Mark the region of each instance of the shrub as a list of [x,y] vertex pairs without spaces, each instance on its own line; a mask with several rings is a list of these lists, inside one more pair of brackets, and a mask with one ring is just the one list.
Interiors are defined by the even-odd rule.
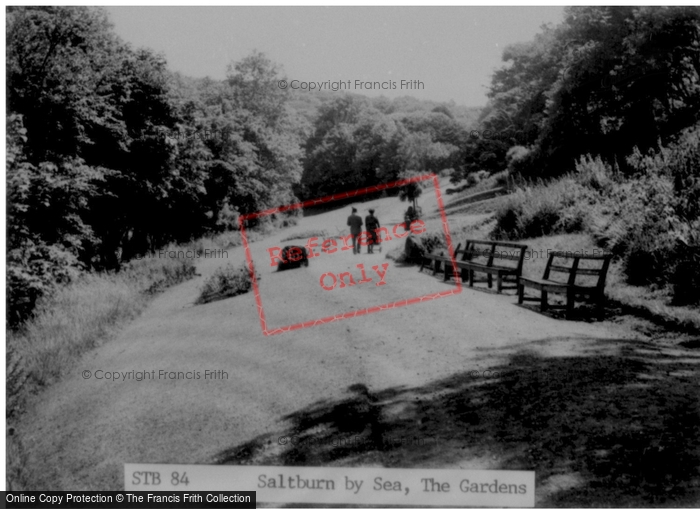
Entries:
[[577,233],[588,229],[589,219],[588,208],[596,203],[594,195],[569,176],[545,185],[541,183],[534,187],[518,188],[496,212],[496,225],[492,233],[492,238],[515,240],[564,233]]
[[674,293],[673,302],[677,304],[696,304],[700,302],[700,267],[697,262],[700,245],[700,134],[700,125],[683,132],[677,142],[667,147],[663,147],[655,154],[643,155],[637,150],[627,159],[634,171],[633,179],[621,190],[613,192],[617,215],[626,227],[614,242],[616,250],[622,254],[625,260],[625,274],[631,284],[656,284],[660,286],[670,284]]
[[499,187],[508,187],[509,183],[509,174],[507,170],[504,170],[504,171],[494,174],[494,181],[496,186]]
[[510,148],[506,153],[507,171],[512,174],[525,174],[524,168],[526,168],[530,157],[531,159],[531,151],[526,147],[518,145]]
[[446,253],[446,242],[444,232],[427,232],[418,236],[411,235],[406,239],[405,248],[405,255],[403,261],[409,263],[420,263],[423,255],[429,253],[438,252],[442,250]]
[[[203,304],[219,300],[249,292],[252,288],[252,278],[248,267],[245,263],[236,267],[229,263],[226,266],[218,268],[210,278],[206,281],[195,304]],[[260,280],[260,275],[256,272],[255,278]]]
[[672,277],[673,289],[673,304],[678,305],[700,305],[700,249],[697,245],[693,246],[689,246],[680,242],[676,254],[676,259],[677,263]]
[[576,165],[576,180],[582,185],[603,194],[607,194],[612,190],[614,185],[613,172],[609,165],[602,161],[600,157],[593,158],[591,155],[585,155],[580,158]]
[[40,241],[25,240],[20,246],[10,250],[7,255],[7,272],[6,276],[7,292],[7,317],[8,325],[12,328],[17,328],[32,315],[37,303],[41,298],[50,296],[57,288],[77,279],[80,274],[81,266],[74,255],[59,245],[48,245]]

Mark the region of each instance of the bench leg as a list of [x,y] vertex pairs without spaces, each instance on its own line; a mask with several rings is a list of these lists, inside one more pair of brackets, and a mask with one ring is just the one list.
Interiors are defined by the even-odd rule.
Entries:
[[493,284],[492,283],[492,274],[489,273],[487,276],[488,288],[492,288]]
[[567,294],[566,315],[566,319],[571,319],[574,309],[574,303],[575,297],[573,292],[568,290]]
[[548,294],[546,291],[542,290],[541,295],[541,311],[543,312],[547,310],[548,308],[548,301],[547,303]]
[[600,293],[597,297],[597,301],[596,305],[597,309],[597,312],[599,319],[604,319],[605,315],[604,310],[605,312],[605,298],[603,293]]
[[518,304],[522,304],[524,300],[524,285],[520,284],[518,284]]
[[497,293],[502,293],[502,278],[501,274],[498,274],[497,277]]
[[468,275],[469,273],[469,286],[472,287],[473,287],[474,283],[474,272],[473,270],[469,270]]

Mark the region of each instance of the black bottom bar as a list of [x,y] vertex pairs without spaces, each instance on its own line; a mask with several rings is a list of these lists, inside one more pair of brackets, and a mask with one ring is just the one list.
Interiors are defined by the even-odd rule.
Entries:
[[102,491],[52,491],[20,492],[2,492],[2,502],[0,507],[29,509],[40,508],[92,508],[109,509],[113,508],[130,509],[177,508],[249,508],[254,509],[256,505],[256,491],[231,491],[209,492],[200,491],[186,492],[182,491],[174,492],[148,492],[140,491],[136,492]]

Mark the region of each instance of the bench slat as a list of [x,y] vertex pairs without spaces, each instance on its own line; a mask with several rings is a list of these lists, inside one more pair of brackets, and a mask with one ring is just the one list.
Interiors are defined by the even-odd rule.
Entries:
[[521,249],[526,249],[527,247],[526,245],[518,243],[506,242],[496,241],[480,240],[476,240],[468,239],[467,242],[472,244],[485,245],[492,246],[493,245]]
[[494,254],[494,260],[503,259],[518,261],[520,260],[521,256],[522,255],[504,254],[501,253],[497,251]]
[[516,267],[487,266],[482,264],[470,262],[457,261],[456,263],[458,267],[467,270],[472,270],[490,273],[495,274],[500,272],[504,274],[509,273],[516,274],[518,271]]
[[558,251],[550,251],[550,256],[570,259],[575,258],[582,259],[587,260],[585,259],[598,260],[603,260],[612,256],[611,254],[593,255],[582,255],[576,254],[572,252]]
[[[602,272],[602,268],[597,269],[585,268],[576,268],[576,274],[578,275],[599,276]],[[568,274],[572,271],[572,267],[564,267],[555,265],[551,265],[550,268],[551,271],[559,272]]]
[[582,268],[578,268],[576,273],[579,275],[598,276],[602,274],[603,270],[602,268],[600,269]]

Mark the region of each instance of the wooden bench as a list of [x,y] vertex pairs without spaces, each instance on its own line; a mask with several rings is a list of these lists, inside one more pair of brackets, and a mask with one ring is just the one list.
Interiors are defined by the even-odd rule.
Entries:
[[[521,274],[524,257],[527,245],[505,242],[466,239],[464,249],[460,249],[461,243],[455,251],[455,262],[460,269],[462,280],[467,281],[472,288],[475,281],[474,272],[483,272],[487,274],[486,280],[490,289],[493,285],[493,276],[496,276],[498,294],[505,288],[503,283],[512,280],[513,284],[512,288],[517,288],[518,279]],[[433,274],[439,272],[441,264],[445,265],[443,269],[445,282],[453,276],[452,260],[446,255],[429,254],[424,256],[421,272],[426,265],[432,265]]]
[[[612,255],[608,254],[598,255],[581,255],[569,252],[558,251],[550,253],[542,279],[520,277],[518,283],[518,303],[522,304],[524,300],[533,301],[540,301],[541,311],[545,311],[549,308],[566,308],[566,318],[570,318],[573,311],[576,295],[588,295],[596,301],[599,312],[602,311],[602,305],[604,301],[604,292],[605,282]],[[549,293],[566,294],[566,305],[550,306],[547,301]],[[540,298],[525,297],[524,292],[525,287],[533,288],[541,292]],[[593,284],[583,285],[576,282],[577,276],[584,276],[594,279]],[[552,272],[566,274],[565,281],[557,281],[550,276]],[[591,262],[595,267],[581,267],[581,261]],[[571,265],[563,265],[567,261],[555,264],[555,260],[571,260]]]
[[[419,272],[422,272],[424,268],[428,267],[432,270],[433,275],[446,270],[452,271],[452,259],[445,254],[437,254],[429,253],[423,255],[422,265]],[[470,239],[465,242],[466,249],[461,249],[461,243],[456,246],[455,253],[455,260],[468,260],[470,256]],[[443,253],[448,250],[442,249]],[[440,265],[444,265],[443,269]],[[447,280],[449,276],[444,278]]]
[[[489,288],[493,288],[493,277],[496,276],[497,286],[497,292],[501,293],[505,287],[503,282],[512,282],[513,286],[507,287],[517,289],[518,280],[522,273],[522,268],[527,245],[516,243],[496,241],[476,240],[468,240],[462,258],[456,261],[457,267],[461,269],[461,277],[463,281],[468,280],[469,286],[473,287],[475,280],[474,276],[476,272],[485,273],[487,277],[478,282],[487,282]],[[452,272],[452,266],[446,266],[445,275],[445,281],[449,278]]]
[[[439,254],[427,253],[422,255],[422,260],[421,267],[419,271],[420,273],[426,268],[430,268],[434,274],[441,271],[440,266],[442,264],[451,264],[451,258],[444,254]],[[462,253],[461,246],[461,242],[457,247],[455,251],[455,257],[460,253]]]

